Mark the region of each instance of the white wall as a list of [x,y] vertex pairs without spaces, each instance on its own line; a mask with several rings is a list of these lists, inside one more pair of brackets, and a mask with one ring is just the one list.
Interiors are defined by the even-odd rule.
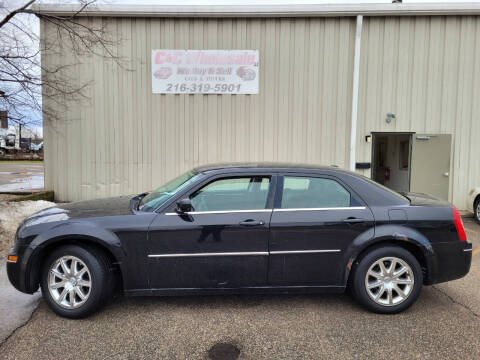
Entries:
[[[207,163],[239,161],[282,161],[347,166],[352,83],[355,18],[218,19],[110,18],[80,18],[97,27],[106,26],[115,40],[122,40],[115,50],[127,64],[121,69],[110,60],[89,56],[75,59],[64,38],[60,49],[51,46],[57,35],[57,28],[42,21],[42,39],[50,50],[42,59],[43,65],[81,63],[68,69],[70,76],[79,83],[93,82],[88,92],[91,102],[69,104],[59,122],[45,116],[45,187],[55,191],[55,199],[67,201],[136,193],[150,190],[190,168]],[[179,95],[151,94],[151,49],[258,49],[260,56],[260,91],[258,95]],[[44,98],[44,106],[57,106],[48,98]]]
[[[123,40],[115,50],[129,65],[124,69],[99,57],[74,58],[66,45],[56,55],[53,50],[42,58],[42,65],[83,62],[71,68],[71,77],[94,84],[88,91],[92,101],[88,104],[72,103],[58,123],[45,117],[45,187],[55,191],[57,199],[67,201],[136,193],[151,189],[188,168],[205,163],[228,161],[284,161],[347,166],[348,158],[355,18],[318,18],[256,19],[89,18],[81,19],[97,26],[106,25],[116,40]],[[357,138],[357,162],[371,161],[371,146],[364,137],[374,131],[452,134],[452,172],[449,198],[460,209],[472,208],[466,201],[469,189],[480,185],[480,161],[477,154],[480,131],[480,16],[365,17],[362,39]],[[260,49],[260,93],[256,95],[153,95],[151,91],[151,49]],[[56,29],[42,22],[42,40],[56,36]],[[389,124],[385,122],[387,112],[396,113],[396,119]],[[56,106],[44,98],[44,105]]]
[[[420,16],[418,17],[365,17],[362,39],[359,103],[359,116],[357,138],[357,161],[369,162],[371,158],[371,143],[365,142],[365,136],[373,132],[415,132],[421,134],[452,134],[452,146],[449,200],[461,209],[471,209],[471,204],[466,203],[469,190],[480,185],[480,161],[478,155],[478,147],[480,136],[480,66],[480,16]],[[397,117],[390,124],[385,121],[387,112],[393,112]],[[365,175],[369,176],[370,171],[364,171]]]

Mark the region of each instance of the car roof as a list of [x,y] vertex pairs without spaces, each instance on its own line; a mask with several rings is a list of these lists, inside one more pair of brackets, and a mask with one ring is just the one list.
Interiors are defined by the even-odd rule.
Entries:
[[254,162],[250,163],[246,162],[242,163],[237,163],[233,162],[231,163],[227,163],[209,164],[201,166],[194,168],[194,172],[202,173],[211,171],[222,170],[230,170],[257,169],[262,169],[271,171],[292,170],[324,170],[337,171],[341,172],[350,173],[348,170],[342,169],[335,165],[326,166],[311,164],[294,163],[270,162]]

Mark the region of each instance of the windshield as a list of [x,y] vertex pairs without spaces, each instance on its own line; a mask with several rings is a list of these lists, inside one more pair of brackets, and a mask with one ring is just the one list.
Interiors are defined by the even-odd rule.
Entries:
[[195,173],[191,171],[185,173],[170,181],[164,185],[149,193],[143,198],[139,204],[138,209],[144,211],[153,211],[160,206],[164,204],[167,200],[187,186],[195,180],[199,175]]

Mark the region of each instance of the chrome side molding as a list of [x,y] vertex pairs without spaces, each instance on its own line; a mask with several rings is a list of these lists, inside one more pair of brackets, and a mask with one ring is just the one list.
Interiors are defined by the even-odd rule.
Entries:
[[266,256],[270,253],[266,252],[219,252],[217,253],[183,253],[161,254],[151,254],[147,256],[150,258],[161,258],[182,257],[201,257],[224,256]]
[[318,250],[297,250],[277,251],[270,251],[271,256],[272,255],[289,254],[304,254],[323,253],[330,253],[341,252],[341,249],[320,249]]
[[[187,212],[183,214],[190,215],[213,214],[219,214],[240,213],[267,213],[272,212],[272,209],[256,209],[252,210],[234,210],[214,211],[197,211]],[[174,212],[170,213],[166,213],[164,214],[170,216],[175,215],[179,216],[180,215],[184,215]]]
[[266,256],[270,255],[293,254],[303,254],[326,253],[330,253],[341,252],[341,249],[321,249],[317,250],[299,250],[260,252],[226,252],[204,253],[182,253],[160,254],[149,254],[148,257],[151,258],[163,258],[186,257],[201,257],[224,256]]
[[331,207],[329,208],[277,208],[272,211],[277,212],[287,212],[306,211],[319,211],[340,210],[363,210],[367,208],[365,207]]
[[[365,210],[367,207],[328,207],[324,208],[286,208],[264,209],[240,210],[230,210],[208,211],[194,211],[183,213],[189,215],[215,214],[245,213],[258,213],[279,212],[286,212],[309,211],[317,211],[340,210]],[[164,214],[170,216],[176,215],[178,216],[182,214],[174,212],[169,212]]]

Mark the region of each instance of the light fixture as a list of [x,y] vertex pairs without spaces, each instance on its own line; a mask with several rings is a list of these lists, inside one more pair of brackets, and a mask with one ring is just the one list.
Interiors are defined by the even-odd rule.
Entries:
[[389,124],[394,120],[396,119],[396,115],[394,113],[388,112],[386,116],[386,117],[385,121]]

